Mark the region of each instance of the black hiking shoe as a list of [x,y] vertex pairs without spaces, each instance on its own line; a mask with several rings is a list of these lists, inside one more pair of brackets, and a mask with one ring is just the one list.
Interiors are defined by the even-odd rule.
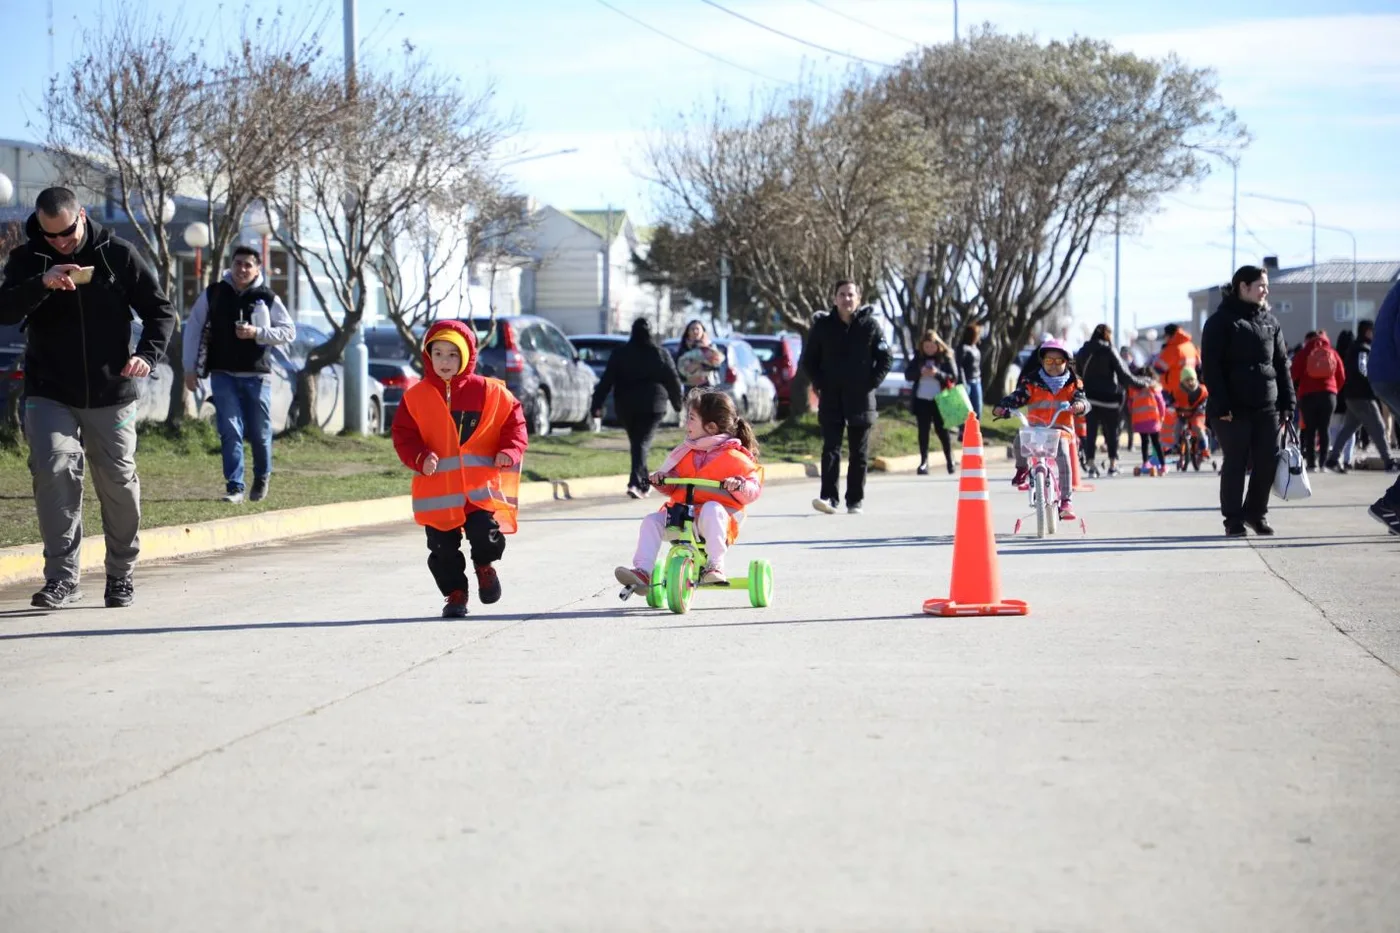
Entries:
[[128,607],[132,604],[134,597],[134,589],[132,576],[113,576],[109,575],[104,593],[104,601],[107,608],[123,608]]
[[466,590],[457,590],[447,596],[442,612],[442,618],[465,618],[468,613],[468,595]]
[[1256,519],[1245,519],[1244,524],[1258,535],[1265,536],[1271,536],[1275,534],[1275,531],[1263,517]]
[[81,599],[82,595],[76,583],[62,580],[47,580],[43,588],[34,594],[31,600],[31,606],[38,608],[57,609]]
[[253,502],[261,501],[267,497],[269,488],[269,477],[263,477],[259,478],[255,478],[248,499]]
[[1235,520],[1228,520],[1224,523],[1225,527],[1225,533],[1227,537],[1247,537],[1247,531],[1243,521]]
[[497,572],[491,564],[475,565],[475,571],[478,583],[478,594],[482,604],[491,604],[500,600],[502,593],[502,589]]

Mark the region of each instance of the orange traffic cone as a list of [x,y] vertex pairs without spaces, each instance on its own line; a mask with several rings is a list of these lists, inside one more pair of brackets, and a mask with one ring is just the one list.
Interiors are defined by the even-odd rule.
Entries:
[[1081,474],[1079,441],[1076,436],[1071,435],[1070,455],[1071,467],[1071,486],[1073,492],[1088,492],[1096,490],[1093,484],[1086,484],[1081,481]]
[[951,595],[945,599],[928,599],[923,604],[924,614],[947,616],[1026,615],[1030,608],[1025,601],[1002,599],[980,426],[975,414],[970,414],[965,425],[952,568]]

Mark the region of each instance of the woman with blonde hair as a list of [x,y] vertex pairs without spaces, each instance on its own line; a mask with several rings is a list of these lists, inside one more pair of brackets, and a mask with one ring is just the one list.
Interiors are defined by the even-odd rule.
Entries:
[[952,349],[932,330],[927,330],[922,337],[918,348],[905,370],[905,379],[914,384],[912,408],[917,420],[921,461],[917,471],[919,475],[927,475],[930,426],[934,430],[942,446],[948,474],[955,471],[951,453],[951,440],[936,401],[938,394],[958,382],[957,369]]

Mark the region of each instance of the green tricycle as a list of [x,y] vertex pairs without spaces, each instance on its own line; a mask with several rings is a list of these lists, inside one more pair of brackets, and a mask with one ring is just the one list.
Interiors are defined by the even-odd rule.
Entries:
[[771,564],[763,559],[749,562],[748,574],[743,577],[731,577],[724,583],[702,584],[698,581],[708,560],[704,541],[697,536],[694,525],[695,513],[694,490],[698,488],[720,489],[721,481],[701,478],[673,477],[666,480],[666,485],[686,488],[686,501],[667,505],[664,539],[671,543],[665,557],[656,562],[647,587],[625,586],[619,594],[619,599],[626,600],[635,592],[644,593],[648,607],[655,608],[667,607],[674,613],[686,613],[696,589],[746,589],[752,606],[761,608],[769,605],[772,597],[773,575]]

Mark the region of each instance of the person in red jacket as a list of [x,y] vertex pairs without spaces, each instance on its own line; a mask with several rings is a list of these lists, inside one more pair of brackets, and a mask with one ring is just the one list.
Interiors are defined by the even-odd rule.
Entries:
[[1338,394],[1345,384],[1346,376],[1343,362],[1332,346],[1326,333],[1320,330],[1306,339],[1301,349],[1294,355],[1291,365],[1291,376],[1297,388],[1299,412],[1302,424],[1300,439],[1308,469],[1314,472],[1319,463],[1326,464],[1329,452],[1329,425],[1336,408]]
[[413,518],[425,527],[429,552],[428,567],[446,602],[442,616],[455,619],[467,614],[468,584],[461,547],[463,535],[469,541],[481,602],[489,604],[500,600],[502,588],[493,563],[501,558],[505,546],[504,535],[516,531],[520,468],[527,445],[526,423],[520,404],[500,380],[475,375],[477,341],[471,328],[458,320],[434,323],[424,336],[424,379],[405,392],[392,424],[392,439],[399,458],[416,474],[413,483]]

